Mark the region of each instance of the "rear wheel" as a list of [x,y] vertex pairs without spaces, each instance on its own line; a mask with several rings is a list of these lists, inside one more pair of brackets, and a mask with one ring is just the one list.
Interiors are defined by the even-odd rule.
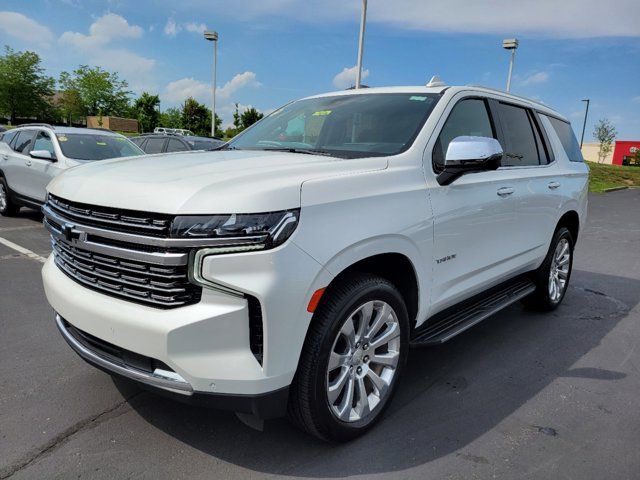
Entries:
[[537,288],[531,295],[524,300],[525,305],[536,310],[549,311],[555,309],[562,301],[568,287],[572,269],[574,241],[570,231],[564,227],[560,227],[555,233],[546,258],[542,264],[534,274],[534,280]]
[[0,177],[0,215],[5,216],[14,216],[18,214],[20,207],[13,202],[10,197],[9,190],[6,180],[2,177]]
[[297,373],[292,384],[289,405],[289,416],[293,422],[306,431],[324,440],[345,441],[363,434],[378,421],[391,399],[407,356],[409,321],[404,301],[395,286],[383,278],[366,275],[357,275],[345,279],[328,289],[313,319],[301,356]]

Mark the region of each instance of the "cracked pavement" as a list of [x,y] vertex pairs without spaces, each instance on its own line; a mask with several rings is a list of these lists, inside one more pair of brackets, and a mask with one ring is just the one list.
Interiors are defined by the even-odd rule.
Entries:
[[[399,391],[383,421],[368,435],[346,445],[326,445],[302,434],[283,420],[267,422],[263,433],[248,428],[232,414],[178,404],[149,393],[88,366],[71,351],[56,330],[51,310],[44,297],[40,277],[41,262],[0,245],[0,479],[67,478],[107,479],[246,478],[291,477],[324,478],[359,477],[465,479],[484,478],[571,479],[640,479],[640,347],[640,190],[630,190],[590,196],[590,221],[580,234],[570,289],[561,308],[550,314],[531,313],[515,305],[441,346],[413,351]],[[25,209],[18,218],[0,218],[0,237],[46,257],[50,251],[49,242],[38,215]]]

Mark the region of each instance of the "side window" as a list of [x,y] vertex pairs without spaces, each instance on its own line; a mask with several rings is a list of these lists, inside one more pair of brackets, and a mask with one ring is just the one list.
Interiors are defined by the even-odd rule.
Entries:
[[13,144],[13,148],[15,152],[26,154],[29,150],[29,146],[33,137],[33,131],[27,130],[23,130],[18,132],[17,136]]
[[1,141],[7,144],[10,144],[17,132],[15,130],[11,131],[11,130],[4,133],[1,139]]
[[145,152],[149,154],[161,153],[163,146],[165,142],[165,138],[148,138],[145,148]]
[[584,161],[579,144],[569,123],[552,117],[547,116],[547,117],[559,139],[569,160],[573,162],[582,162]]
[[540,152],[542,145],[537,131],[537,127],[533,124],[530,112],[526,109],[518,106],[501,103],[499,105],[501,121],[505,137],[505,154],[502,161],[502,166],[525,166],[540,165],[540,163],[547,163],[544,151]]
[[130,140],[138,146],[141,146],[145,139],[144,137],[137,137],[135,138],[131,138]]
[[43,131],[39,131],[36,137],[32,147],[29,151],[38,150],[45,150],[51,153],[51,155],[55,155],[55,151],[54,148],[53,143],[48,133]]
[[444,167],[444,160],[450,142],[455,138],[459,136],[478,136],[483,137],[496,138],[495,132],[488,112],[485,100],[474,98],[462,100],[455,105],[445,123],[437,139],[432,155],[434,168],[435,172],[440,172]]
[[169,139],[167,145],[166,152],[176,152],[189,150],[189,148],[182,141],[175,139]]

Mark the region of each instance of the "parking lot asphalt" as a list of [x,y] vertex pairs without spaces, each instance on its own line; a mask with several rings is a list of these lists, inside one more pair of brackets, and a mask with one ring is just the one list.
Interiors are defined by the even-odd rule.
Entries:
[[[365,437],[344,445],[326,445],[296,430],[283,419],[267,422],[263,432],[251,430],[232,414],[177,404],[117,380],[85,364],[70,350],[55,328],[52,311],[45,299],[40,278],[41,258],[51,251],[39,215],[26,210],[17,218],[0,218],[0,277],[0,478],[23,479],[46,478],[139,478],[166,479],[259,478],[278,476],[314,478],[360,477],[459,479],[640,479],[640,258],[640,189],[590,196],[590,217],[578,240],[571,286],[561,307],[550,314],[531,313],[517,304],[439,347],[412,351],[397,395],[381,423]],[[28,256],[5,245],[9,241],[35,253]]]

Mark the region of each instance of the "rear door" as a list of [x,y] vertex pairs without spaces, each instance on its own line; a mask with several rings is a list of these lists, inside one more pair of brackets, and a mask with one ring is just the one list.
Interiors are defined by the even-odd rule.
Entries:
[[39,202],[44,203],[46,195],[46,186],[51,180],[63,170],[62,166],[56,159],[57,155],[53,140],[47,131],[38,131],[32,143],[29,148],[29,152],[37,150],[46,150],[52,154],[53,160],[35,158],[31,157],[31,164],[26,186],[27,196]]
[[[513,257],[517,255],[518,247],[511,233],[515,222],[515,202],[513,196],[515,192],[514,176],[511,172],[496,170],[463,175],[449,185],[437,185],[429,190],[434,218],[434,239],[433,282],[431,291],[432,307],[431,313],[435,313],[505,279],[514,269]],[[486,98],[460,94],[452,100],[440,121],[436,130],[437,136],[427,168],[433,168],[435,175],[441,171],[449,142],[459,136],[477,136],[495,138],[502,142],[501,135]]]
[[516,174],[514,179],[516,211],[516,219],[512,233],[520,260],[529,270],[535,268],[548,249],[558,216],[562,199],[559,194],[561,190],[560,172],[545,131],[536,112],[527,106],[500,101],[496,105],[505,139],[505,153],[500,171]]

